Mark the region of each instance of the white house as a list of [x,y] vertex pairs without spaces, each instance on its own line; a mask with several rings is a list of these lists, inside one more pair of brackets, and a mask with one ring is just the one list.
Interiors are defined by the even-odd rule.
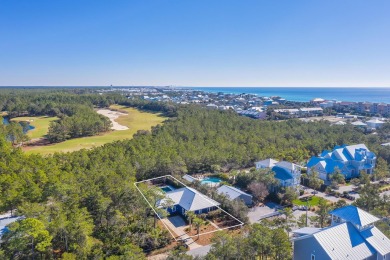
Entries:
[[268,159],[256,162],[255,163],[256,169],[258,169],[271,168],[275,166],[278,161],[270,158]]
[[386,123],[382,121],[377,118],[374,118],[366,122],[366,123],[369,127],[377,129],[378,128],[382,127],[382,126]]
[[278,161],[270,158],[262,161],[255,162],[256,168],[257,169],[261,169],[268,168],[275,172],[275,178],[279,180],[280,184],[280,186],[285,187],[295,187],[299,185],[300,183],[301,169],[302,167],[296,164],[285,161]]

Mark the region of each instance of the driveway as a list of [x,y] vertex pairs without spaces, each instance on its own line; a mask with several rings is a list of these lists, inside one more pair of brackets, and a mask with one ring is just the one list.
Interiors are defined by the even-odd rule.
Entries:
[[206,256],[209,251],[210,251],[211,247],[211,245],[205,245],[207,246],[198,247],[198,248],[187,251],[187,253],[185,254],[187,254],[194,257],[199,256],[197,257],[202,257]]
[[177,240],[184,240],[186,245],[187,245],[190,250],[201,247],[202,246],[196,243],[195,243],[193,239],[188,236],[185,231],[186,228],[189,227],[186,223],[182,216],[179,215],[166,218],[161,220],[162,221],[168,226],[168,228],[174,232],[174,234],[173,234]]
[[173,217],[168,217],[169,220],[172,224],[173,225],[177,228],[183,227],[187,227],[187,225],[184,219],[180,216],[171,216]]
[[249,210],[248,215],[247,215],[250,222],[251,223],[255,223],[262,219],[266,216],[268,216],[274,213],[277,213],[280,206],[274,203],[267,203],[266,205],[262,206],[257,206],[253,207]]

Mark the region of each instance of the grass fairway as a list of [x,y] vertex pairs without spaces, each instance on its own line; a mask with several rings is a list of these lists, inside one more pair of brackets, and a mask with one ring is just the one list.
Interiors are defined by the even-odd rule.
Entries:
[[84,148],[89,149],[94,147],[103,145],[110,142],[126,139],[131,139],[138,130],[150,130],[152,126],[160,124],[167,119],[159,114],[141,111],[134,108],[130,108],[116,105],[109,108],[127,113],[127,115],[120,116],[115,121],[122,125],[127,126],[129,130],[112,131],[96,136],[87,137],[72,139],[57,144],[41,146],[35,146],[25,147],[24,150],[28,153],[32,153],[49,154],[57,152],[69,152],[79,150]]
[[27,134],[30,138],[31,139],[41,138],[45,136],[47,134],[50,122],[59,119],[56,117],[50,117],[42,116],[40,117],[19,117],[11,119],[11,121],[14,121],[18,122],[22,121],[26,121],[30,123],[30,125],[35,127],[35,129],[28,131]]
[[[311,196],[308,202],[309,207],[310,206],[316,206],[320,203],[319,202],[320,197],[315,196]],[[305,201],[299,200],[301,199],[295,199],[297,200],[293,200],[293,204],[295,205],[302,206],[307,206],[307,202]]]

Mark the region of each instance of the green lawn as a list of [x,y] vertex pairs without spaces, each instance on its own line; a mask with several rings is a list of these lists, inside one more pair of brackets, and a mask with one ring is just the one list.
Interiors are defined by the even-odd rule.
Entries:
[[[317,206],[319,202],[320,197],[314,196],[312,196],[309,200],[309,201],[308,205],[311,206]],[[293,199],[293,203],[294,205],[303,206],[307,206],[307,202],[306,201],[302,201],[298,199],[294,200]]]
[[103,145],[110,142],[126,139],[131,139],[138,130],[150,130],[152,126],[160,124],[167,119],[159,114],[146,112],[131,108],[115,105],[110,108],[125,112],[128,114],[117,118],[116,122],[129,128],[128,130],[116,131],[112,131],[96,136],[71,139],[64,142],[42,146],[25,147],[24,150],[28,153],[32,153],[49,154],[57,152],[69,152],[79,150],[84,148],[89,149],[94,147]]
[[380,191],[381,192],[388,188],[390,188],[390,183],[389,185],[385,185],[383,186],[379,189]]
[[50,122],[59,119],[56,117],[50,117],[43,116],[39,117],[17,117],[10,120],[19,122],[21,121],[25,121],[30,123],[30,125],[35,127],[35,129],[28,131],[27,134],[30,138],[31,139],[41,138],[45,136],[47,134]]

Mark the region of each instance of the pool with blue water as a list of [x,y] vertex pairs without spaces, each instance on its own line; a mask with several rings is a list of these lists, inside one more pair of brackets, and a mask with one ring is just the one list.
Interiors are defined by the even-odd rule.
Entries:
[[207,177],[201,181],[201,184],[216,185],[220,183],[221,181],[221,179],[217,177]]
[[165,193],[175,190],[172,186],[166,185],[167,186],[160,187],[163,191]]

